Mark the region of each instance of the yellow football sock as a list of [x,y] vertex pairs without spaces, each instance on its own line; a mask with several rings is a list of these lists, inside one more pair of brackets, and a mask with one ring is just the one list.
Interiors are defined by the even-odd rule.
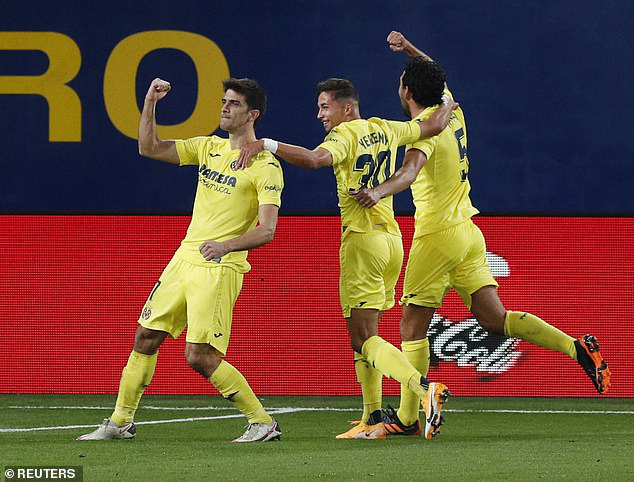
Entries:
[[421,375],[410,363],[402,352],[395,347],[378,336],[372,336],[365,341],[362,347],[362,353],[368,362],[369,362],[385,376],[395,379],[416,393],[419,398],[424,398],[426,391],[420,384]]
[[367,423],[372,412],[376,410],[380,410],[382,405],[382,374],[377,370],[358,352],[354,352],[354,363],[357,379],[361,386],[363,402],[363,413],[361,421]]
[[244,377],[237,369],[227,362],[223,360],[217,368],[208,379],[218,390],[224,398],[234,403],[241,413],[247,417],[249,423],[271,423],[272,419],[266,412]]
[[[426,377],[429,369],[430,359],[429,341],[427,337],[421,340],[403,341],[401,344],[402,351],[412,366],[422,375]],[[416,393],[412,391],[405,385],[401,385],[401,392],[400,405],[397,414],[401,422],[406,425],[411,425],[418,419],[420,406],[420,399]]]
[[542,320],[536,316],[525,312],[520,312],[508,311],[505,318],[504,333],[506,336],[518,338],[540,346],[566,354],[576,361],[577,356],[573,338],[560,330]]
[[157,361],[158,353],[151,355],[142,354],[133,350],[130,355],[127,364],[123,369],[120,381],[118,395],[115,406],[115,410],[111,416],[111,420],[116,424],[120,426],[132,422],[140,400],[145,388],[149,385],[154,373]]

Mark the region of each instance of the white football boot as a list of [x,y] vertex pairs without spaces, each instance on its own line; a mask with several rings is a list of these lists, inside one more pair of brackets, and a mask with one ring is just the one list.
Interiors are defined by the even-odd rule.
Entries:
[[77,437],[76,440],[98,440],[121,439],[131,439],[135,437],[136,433],[136,428],[134,423],[132,422],[122,426],[119,426],[112,422],[110,418],[106,418],[100,426],[94,431]]
[[240,443],[245,442],[262,442],[276,440],[280,440],[281,433],[282,433],[278,423],[274,420],[270,423],[262,423],[258,422],[249,424],[243,435],[232,441]]

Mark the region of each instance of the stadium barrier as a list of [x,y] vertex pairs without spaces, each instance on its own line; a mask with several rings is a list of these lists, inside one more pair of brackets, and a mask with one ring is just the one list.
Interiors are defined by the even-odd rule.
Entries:
[[[73,216],[0,215],[0,325],[2,329],[0,376],[0,393],[116,393],[120,374],[131,349],[136,322],[148,294],[185,233],[190,218],[185,216]],[[337,217],[281,217],[274,242],[249,254],[252,271],[247,275],[235,310],[228,359],[240,369],[259,395],[359,395],[344,321],[338,303],[338,265],[339,221]],[[486,238],[490,265],[500,285],[500,295],[508,309],[530,311],[576,337],[588,332],[596,334],[614,375],[610,397],[634,397],[634,325],[631,321],[634,310],[634,252],[628,242],[634,238],[634,218],[500,217],[475,217]],[[429,378],[445,382],[455,395],[506,396],[595,396],[593,386],[576,364],[564,355],[511,339],[491,335],[480,329],[455,293],[450,293],[434,318],[430,332],[432,363]],[[160,352],[156,375],[146,393],[163,394],[214,393],[214,388],[185,364],[184,335],[177,341],[167,340]],[[380,327],[381,336],[399,346],[399,306],[385,314]],[[399,216],[406,253],[411,243],[413,219]],[[398,394],[399,384],[392,380],[384,381],[384,394]],[[396,290],[401,295],[402,278]]]

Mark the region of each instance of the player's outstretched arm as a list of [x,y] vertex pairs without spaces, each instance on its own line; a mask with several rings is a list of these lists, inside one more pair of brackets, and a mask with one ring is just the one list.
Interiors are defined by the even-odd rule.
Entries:
[[242,147],[237,167],[241,169],[246,167],[251,158],[263,150],[267,150],[280,157],[290,164],[307,169],[317,169],[322,167],[329,166],[333,164],[331,153],[325,149],[318,147],[311,151],[303,147],[279,142],[269,139],[259,139],[259,140],[248,143]]
[[156,77],[152,82],[146,95],[142,112],[139,124],[139,135],[138,139],[139,153],[144,156],[163,161],[176,164],[180,162],[174,140],[162,140],[158,137],[155,113],[156,103],[166,95],[170,91],[171,87],[170,83]]
[[410,57],[422,57],[425,59],[433,62],[433,59],[413,45],[403,34],[397,31],[391,31],[387,38],[387,41],[391,50],[395,52],[404,52]]
[[406,189],[414,182],[418,174],[425,164],[427,159],[426,155],[421,151],[417,149],[411,149],[406,152],[402,167],[396,171],[394,175],[384,182],[370,189],[364,189],[351,193],[359,204],[366,208],[370,208],[377,204],[380,199],[393,195]]
[[444,103],[425,120],[419,123],[420,131],[420,140],[432,137],[441,133],[447,126],[451,119],[452,111],[458,108],[460,105],[451,99],[446,99],[448,100]]
[[[410,57],[421,57],[428,61],[435,62],[431,57],[416,47],[408,40],[407,40],[403,34],[397,31],[391,31],[387,38],[387,41],[392,51],[397,52],[405,52]],[[447,88],[446,82],[444,87]]]
[[271,242],[274,238],[278,217],[279,207],[271,204],[259,205],[259,224],[255,228],[241,236],[224,242],[218,242],[209,240],[204,242],[200,245],[199,250],[205,259],[209,261],[220,258],[230,252],[249,250],[257,248]]

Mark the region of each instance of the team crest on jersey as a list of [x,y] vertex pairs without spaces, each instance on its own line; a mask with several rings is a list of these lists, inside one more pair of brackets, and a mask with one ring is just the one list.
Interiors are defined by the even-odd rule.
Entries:
[[238,160],[233,160],[235,161],[231,162],[230,167],[231,169],[235,171],[237,166]]

